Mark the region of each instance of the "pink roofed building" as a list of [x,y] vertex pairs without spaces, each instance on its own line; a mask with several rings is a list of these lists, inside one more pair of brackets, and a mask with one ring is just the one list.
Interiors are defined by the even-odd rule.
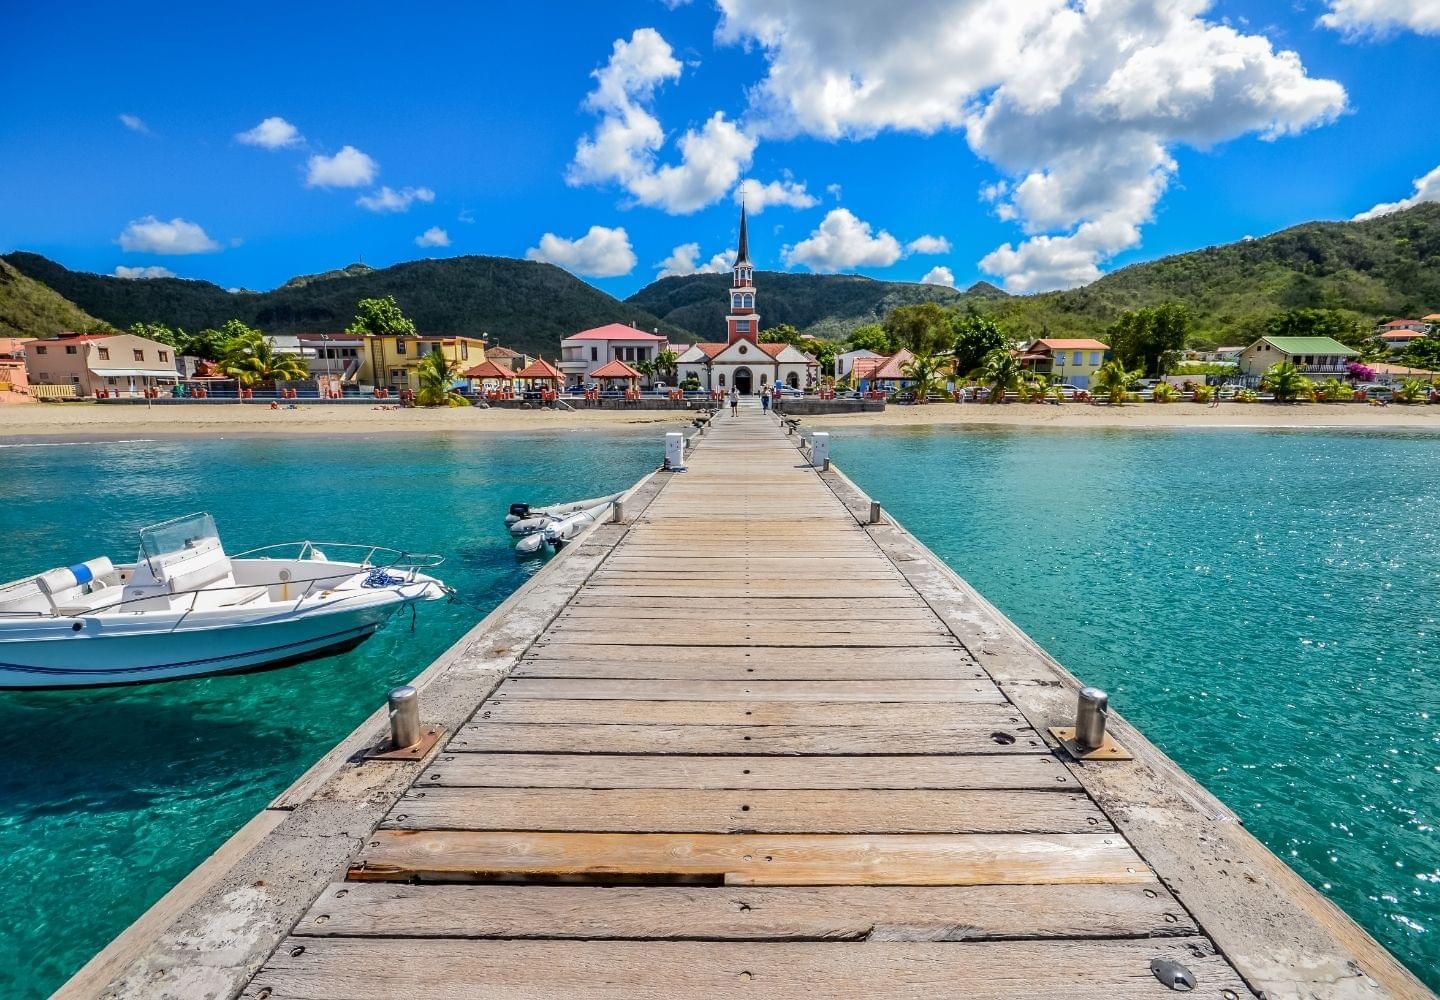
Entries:
[[669,339],[657,333],[648,333],[629,325],[614,323],[586,330],[562,339],[559,369],[564,373],[567,387],[581,386],[594,382],[596,371],[613,361],[620,361],[630,365],[640,362],[654,362],[658,355],[669,348]]

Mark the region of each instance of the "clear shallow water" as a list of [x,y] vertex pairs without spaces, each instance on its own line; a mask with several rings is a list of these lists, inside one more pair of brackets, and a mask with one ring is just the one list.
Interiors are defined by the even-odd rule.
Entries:
[[[846,427],[835,435],[835,455],[846,471],[1079,676],[1108,687],[1119,709],[1241,814],[1255,833],[1437,987],[1440,964],[1440,724],[1440,436],[1319,432],[870,432]],[[480,616],[463,605],[425,605],[416,634],[400,619],[353,653],[271,673],[104,692],[0,694],[5,762],[0,774],[0,995],[27,999],[48,993],[375,708],[387,687],[411,677]],[[297,537],[380,541],[447,555],[443,576],[481,608],[494,606],[534,571],[516,564],[499,518],[512,498],[554,500],[625,487],[659,459],[658,431],[633,435],[561,434],[515,438],[175,441],[0,449],[0,576],[9,577],[101,552],[129,557],[138,526],[195,509],[210,509],[232,549]]]
[[1440,987],[1440,633],[1440,436],[1426,434],[1287,431],[1045,432],[1035,430],[874,432],[845,428],[834,435],[833,454],[848,474],[1080,678],[1109,689],[1114,706],[1242,816],[1253,833],[1360,922],[1433,987]]
[[[482,616],[471,606],[438,603],[421,606],[416,632],[402,615],[356,651],[274,672],[105,691],[28,693],[0,692],[0,914],[0,995],[13,1000],[44,997],[378,706],[388,688],[412,677]],[[580,433],[498,438],[372,438],[147,442],[0,448],[0,580],[103,554],[131,560],[139,527],[194,510],[210,510],[230,551],[296,538],[372,542],[446,555],[440,574],[468,603],[488,610],[517,588],[539,565],[517,563],[501,518],[512,500],[551,502],[623,489],[659,462],[662,446],[659,431],[631,436]]]

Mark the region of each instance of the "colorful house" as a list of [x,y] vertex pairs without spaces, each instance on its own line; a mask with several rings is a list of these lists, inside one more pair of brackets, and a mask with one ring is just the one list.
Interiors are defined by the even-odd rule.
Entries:
[[1095,373],[1108,360],[1110,348],[1098,340],[1088,339],[1041,338],[1033,341],[1020,356],[1019,360],[1022,368],[1060,383],[1073,385],[1079,388],[1088,388]]
[[180,379],[174,351],[170,346],[131,334],[86,335],[66,333],[53,338],[32,340],[25,347],[27,376],[37,395],[50,395],[37,387],[74,387],[63,394],[93,398],[100,390],[112,395],[139,396],[147,389],[172,386]]
[[655,361],[659,354],[669,349],[669,339],[657,333],[647,333],[629,325],[614,323],[583,331],[563,339],[558,367],[564,374],[567,386],[582,386],[595,380],[597,370],[616,360],[629,364]]
[[29,382],[26,368],[25,347],[31,338],[16,338],[0,337],[0,403],[28,401],[29,397]]
[[1360,356],[1358,352],[1329,337],[1315,336],[1311,337],[1262,337],[1245,349],[1239,358],[1239,370],[1243,376],[1260,377],[1273,366],[1280,363],[1291,363],[1309,376],[1331,376],[1340,377],[1348,374],[1346,366]]
[[415,370],[427,355],[440,351],[457,370],[466,370],[487,359],[484,339],[461,336],[431,336],[365,335],[360,353],[361,360],[357,380],[360,384],[394,391],[419,388],[418,376]]

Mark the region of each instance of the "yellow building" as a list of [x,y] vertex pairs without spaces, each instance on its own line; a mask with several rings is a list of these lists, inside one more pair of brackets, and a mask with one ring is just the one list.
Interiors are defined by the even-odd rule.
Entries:
[[459,373],[478,365],[486,359],[484,339],[461,336],[422,336],[366,335],[361,346],[358,380],[360,384],[396,391],[402,389],[419,389],[419,384],[415,369],[427,355],[437,351],[442,352]]
[[1047,376],[1062,384],[1070,384],[1082,389],[1088,388],[1094,375],[1107,360],[1109,349],[1108,345],[1093,339],[1042,338],[1033,341],[1019,357],[1022,368]]

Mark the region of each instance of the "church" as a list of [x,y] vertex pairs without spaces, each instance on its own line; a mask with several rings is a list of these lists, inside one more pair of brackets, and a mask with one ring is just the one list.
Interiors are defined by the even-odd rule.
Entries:
[[813,357],[788,344],[763,344],[759,342],[760,316],[757,310],[753,266],[749,258],[746,211],[742,204],[737,253],[732,270],[733,277],[726,320],[727,338],[726,343],[697,343],[682,353],[677,362],[678,376],[682,386],[689,377],[698,379],[702,389],[728,392],[733,388],[746,395],[760,392],[767,387],[782,384],[798,389],[807,388],[818,379],[819,365]]

